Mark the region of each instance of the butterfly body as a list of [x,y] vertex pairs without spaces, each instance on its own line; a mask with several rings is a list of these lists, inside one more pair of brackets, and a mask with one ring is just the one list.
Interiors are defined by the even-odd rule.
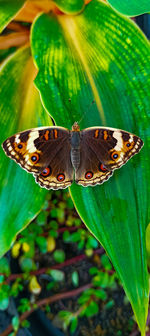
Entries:
[[40,184],[40,186],[49,189],[57,189],[66,188],[72,184],[73,180],[77,183],[83,186],[93,186],[104,182],[109,179],[115,169],[119,168],[129,160],[134,154],[138,153],[143,145],[143,141],[137,136],[125,131],[111,128],[97,127],[88,128],[80,131],[79,125],[76,121],[71,130],[61,127],[44,127],[27,130],[12,136],[4,141],[2,145],[6,155],[13,159],[23,168],[29,172],[34,174],[36,182]]
[[75,123],[72,128],[72,131],[70,132],[71,138],[71,161],[74,169],[77,171],[78,167],[79,169],[80,161],[80,131],[79,126]]

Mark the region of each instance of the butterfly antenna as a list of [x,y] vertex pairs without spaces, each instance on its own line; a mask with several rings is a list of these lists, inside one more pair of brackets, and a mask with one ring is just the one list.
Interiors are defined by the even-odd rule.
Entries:
[[86,111],[84,111],[84,113],[81,118],[78,122],[80,124],[83,119],[87,113],[90,109],[93,104],[95,104],[95,100],[93,100],[88,107]]

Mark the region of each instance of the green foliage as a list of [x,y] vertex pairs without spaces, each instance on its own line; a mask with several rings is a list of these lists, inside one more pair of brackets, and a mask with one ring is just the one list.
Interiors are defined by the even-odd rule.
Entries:
[[3,273],[7,276],[9,276],[10,272],[10,268],[7,258],[4,257],[0,259],[0,273]]
[[30,322],[28,320],[24,320],[21,322],[21,326],[25,328],[29,328],[30,326]]
[[[37,91],[34,86],[33,81],[36,71],[33,64],[29,47],[23,47],[14,54],[9,57],[1,68],[0,75],[0,82],[4,84],[0,87],[0,103],[1,127],[6,126],[0,134],[0,144],[9,136],[23,129],[50,123],[50,119],[47,115],[40,101],[39,93]],[[0,204],[2,205],[1,209],[0,224],[0,255],[3,255],[15,239],[17,233],[19,232],[34,218],[41,208],[45,199],[46,191],[39,188],[34,181],[32,176],[28,174],[13,162],[5,155],[4,151],[0,148],[1,155],[0,166],[1,173],[0,176]],[[28,67],[29,63],[30,65],[30,77]],[[28,115],[28,110],[31,113]]]
[[71,321],[70,326],[70,333],[74,333],[77,327],[78,323],[78,318],[75,316],[74,316]]
[[30,310],[30,300],[26,298],[21,298],[23,299],[20,299],[19,307],[18,308],[18,312],[24,313],[25,312]]
[[79,285],[79,275],[77,271],[74,271],[71,275],[72,280],[72,284],[76,287]]
[[56,250],[53,254],[54,260],[59,263],[60,263],[64,262],[65,258],[65,252],[64,251],[59,249],[60,250]]
[[[93,248],[97,248],[99,244],[95,238],[87,231],[84,229],[80,228],[75,232],[71,234],[67,231],[64,232],[63,237],[64,242],[72,243],[76,242],[79,249],[84,249],[82,248],[88,249]],[[77,227],[82,222],[72,220],[73,221]]]
[[20,265],[23,272],[30,272],[31,270],[35,270],[36,268],[36,267],[32,259],[30,258],[28,258],[24,256],[21,256],[19,262],[20,260]]
[[42,226],[43,224],[44,226],[48,215],[49,214],[45,211],[44,211],[40,212],[40,213],[37,217],[37,223]]
[[59,9],[63,11],[64,13],[71,14],[75,14],[75,15],[79,13],[83,10],[84,6],[84,0],[67,0],[69,1],[61,0],[56,0],[54,1],[56,5],[57,5]]
[[134,0],[130,0],[130,4],[128,1],[128,0],[121,1],[119,0],[107,0],[109,4],[115,8],[118,11],[124,14],[125,15],[130,16],[134,16],[150,12],[150,5],[149,0],[139,0],[141,1]]
[[[43,265],[43,260],[47,260],[48,266],[55,265],[54,254],[41,249],[36,239],[42,237],[46,242],[52,227],[55,233],[57,231],[58,238],[56,242],[56,251],[60,251],[60,248],[57,248],[62,242],[60,229],[56,217],[51,218],[49,211],[47,215],[40,218],[45,218],[45,224],[39,220],[39,214],[35,219],[21,234],[16,244],[18,244],[20,253],[15,257],[15,261],[18,261],[22,272],[11,284],[11,286],[6,285],[4,282],[8,275],[8,262],[3,258],[5,260],[0,262],[3,265],[7,264],[7,267],[2,268],[7,272],[1,277],[0,300],[0,304],[2,304],[2,309],[7,310],[10,296],[18,299],[20,292],[29,289],[28,298],[22,298],[19,302],[17,309],[20,314],[30,310],[31,306],[33,307],[32,301],[34,296],[35,303],[34,306],[37,310],[37,303],[40,298],[39,294],[44,290],[44,296],[46,290],[50,292],[50,298],[57,293],[59,296],[59,289],[62,294],[62,287],[67,286],[67,274],[61,264],[66,260],[62,259],[60,263],[60,269],[51,269],[46,266],[41,274],[40,263]],[[113,290],[117,277],[115,274],[109,274],[111,264],[109,262],[107,256],[103,255],[99,257],[99,265],[103,270],[102,275],[98,267],[92,267],[89,272],[90,274],[91,284],[93,281],[93,288],[82,292],[79,296],[78,301],[75,305],[75,312],[65,311],[61,311],[58,315],[62,321],[64,330],[68,330],[71,335],[75,331],[81,318],[83,317],[88,318],[94,316],[98,313],[101,302],[103,303],[103,309],[111,309],[114,303],[113,301],[109,301],[107,294],[107,289],[110,288]],[[65,224],[68,218],[72,218],[73,228],[78,231],[78,225],[77,216],[72,207],[68,210],[66,206],[68,198],[68,194],[65,190],[62,194],[60,198],[52,197],[56,194],[53,193],[51,199],[48,203],[48,209],[50,205],[55,209],[64,207],[64,212]],[[76,264],[72,264],[72,270],[75,265],[75,270],[69,274],[69,283],[72,283],[72,287],[79,287],[79,280],[80,274],[77,270]],[[36,292],[36,298],[31,290],[33,286],[32,281],[34,277],[34,286],[38,283],[39,279],[36,273],[41,275],[40,281],[41,291]],[[87,230],[82,228],[82,236],[86,241],[94,238]],[[80,252],[74,239],[70,239],[71,251],[76,246],[77,251]],[[14,317],[13,323],[15,330],[18,330],[18,318]],[[46,304],[45,311],[49,314],[51,311],[51,306]],[[21,326],[29,327],[28,321],[24,320],[21,324]],[[64,250],[67,251],[68,242],[63,241]],[[106,282],[105,275],[108,271],[107,281]],[[74,231],[69,234],[74,237]],[[33,274],[33,270],[35,270],[35,277]],[[66,227],[64,229],[68,230],[70,228]],[[13,253],[11,258],[14,258]],[[43,211],[45,214],[45,209]]]
[[4,310],[8,308],[9,302],[10,291],[10,287],[9,286],[5,284],[1,284],[0,287],[0,310]]
[[111,287],[109,288],[114,288],[116,287],[115,282],[116,279],[118,279],[118,277],[116,273],[112,273],[112,274],[107,273],[107,265],[106,268],[104,272],[100,270],[96,269],[98,268],[92,267],[90,270],[90,274],[94,275],[95,273],[95,276],[93,278],[93,282],[95,286],[101,286],[102,288]]
[[106,270],[111,270],[112,268],[112,266],[108,257],[106,254],[104,254],[101,256],[101,259],[102,267],[103,265]]
[[15,15],[23,5],[25,2],[25,0],[10,0],[4,1],[6,0],[0,0],[0,32],[2,32],[2,31],[6,26],[13,18]]
[[[0,143],[11,134],[26,128],[35,127],[50,123],[47,112],[51,114],[57,124],[70,128],[75,120],[81,120],[81,128],[98,125],[104,125],[126,129],[141,136],[145,144],[142,152],[119,171],[115,172],[113,178],[103,185],[92,188],[83,188],[72,184],[71,195],[78,212],[86,225],[92,233],[104,247],[119,275],[131,303],[142,334],[144,336],[148,305],[148,290],[149,292],[145,239],[145,232],[150,212],[149,202],[150,186],[147,182],[150,177],[149,161],[150,139],[149,101],[150,97],[149,84],[149,71],[150,67],[149,56],[150,49],[149,44],[145,37],[132,21],[122,16],[101,0],[93,0],[85,6],[83,0],[55,0],[56,5],[63,11],[65,15],[56,10],[47,14],[38,14],[32,25],[31,34],[31,50],[26,46],[17,51],[9,57],[1,68],[0,81],[2,85],[0,89],[0,98],[1,128],[5,125],[4,131],[1,135]],[[35,248],[45,255],[49,248],[47,238],[42,235],[44,222],[47,221],[47,213],[38,214],[43,207],[47,208],[48,202],[45,203],[46,191],[37,186],[32,177],[28,175],[13,163],[1,151],[0,200],[2,206],[0,220],[0,255],[6,252],[18,234],[38,213],[37,228],[28,236],[28,242],[32,242],[29,249],[25,235],[12,252],[16,253],[16,259],[23,252],[25,253],[20,262],[24,270],[28,272],[36,266],[31,261],[35,254]],[[96,239],[86,234],[84,229],[79,228],[77,232],[64,234],[63,239],[68,243],[76,243],[78,249],[85,248],[87,254],[92,252],[97,245]],[[23,5],[24,1],[12,0],[5,1],[0,0],[0,28],[3,29]],[[149,11],[149,1],[143,0],[137,5],[137,0],[132,0],[129,7],[128,1],[109,0],[112,6],[129,15]],[[60,224],[65,222],[65,204],[61,200],[59,208],[55,207],[55,198],[50,211],[52,218]],[[114,282],[113,276],[108,273],[100,271],[93,278],[93,282],[96,287],[101,283],[103,287]],[[65,253],[59,247],[53,254],[53,258],[60,263],[65,260]],[[49,234],[54,238],[58,237],[57,229],[48,225]],[[76,222],[70,217],[67,222],[68,227],[74,224],[81,225],[80,221]],[[105,258],[102,262],[103,267],[111,270],[110,263]],[[31,52],[38,71],[34,68]],[[33,82],[36,75],[35,83],[38,90],[34,89]],[[68,209],[73,206],[68,200]],[[77,322],[72,322],[76,326]]]
[[47,245],[45,237],[39,236],[37,237],[36,238],[36,242],[39,248],[42,253],[46,253],[47,251]]
[[[149,178],[149,164],[145,159],[149,152],[149,113],[149,54],[150,50],[148,41],[132,21],[120,15],[101,1],[93,0],[85,8],[81,15],[58,17],[41,14],[34,23],[31,36],[33,54],[38,70],[38,74],[35,81],[37,87],[40,91],[43,103],[47,110],[52,110],[52,114],[57,124],[70,128],[75,120],[81,120],[81,128],[98,125],[106,125],[128,130],[141,136],[145,143],[142,153],[130,161],[126,166],[114,173],[114,177],[102,185],[92,188],[83,188],[74,184],[71,188],[71,195],[77,210],[89,229],[102,244],[106,250],[117,271],[131,302],[134,312],[139,322],[140,327],[143,332],[147,314],[148,303],[147,298],[149,287],[146,260],[145,237],[145,229],[149,212],[149,201],[150,189],[146,182]],[[138,291],[133,291],[133,281]],[[82,239],[79,243],[80,249],[83,245]],[[45,45],[43,45],[43,33],[45,37]],[[49,93],[53,99],[49,101]],[[95,104],[90,103],[95,99]],[[83,115],[87,108],[86,116]],[[56,45],[55,41],[60,41]],[[138,194],[134,192],[138,189]],[[72,77],[70,82],[70,73]],[[57,108],[55,103],[57,99]]]
[[54,280],[60,282],[58,281],[63,281],[64,279],[64,273],[62,271],[58,270],[51,270],[49,273],[52,277]]
[[83,308],[82,315],[85,315],[87,317],[91,317],[97,314],[99,310],[98,304],[96,302],[92,301],[87,306],[87,308],[86,306],[84,310]]
[[17,331],[19,327],[20,322],[19,321],[19,317],[18,316],[14,316],[12,319],[12,323],[14,331]]

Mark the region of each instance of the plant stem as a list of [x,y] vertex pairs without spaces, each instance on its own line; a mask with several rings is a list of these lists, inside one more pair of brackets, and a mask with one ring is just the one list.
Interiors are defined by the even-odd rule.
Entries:
[[[83,254],[78,256],[77,256],[73,258],[69,259],[64,262],[60,264],[57,264],[53,266],[46,268],[42,268],[38,270],[32,271],[28,274],[32,275],[39,275],[45,273],[49,270],[54,269],[59,269],[63,268],[67,266],[69,266],[85,259],[88,258],[87,255]],[[4,283],[9,283],[9,282],[18,278],[23,278],[24,276],[24,274],[19,273],[17,274],[11,274]],[[94,250],[93,254],[102,254],[104,253],[104,249],[103,248],[99,248],[99,249]],[[5,275],[1,273],[0,273],[0,275]]]

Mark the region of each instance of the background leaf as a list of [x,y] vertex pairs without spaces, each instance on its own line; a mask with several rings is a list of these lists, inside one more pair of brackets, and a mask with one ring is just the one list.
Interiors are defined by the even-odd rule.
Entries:
[[102,125],[124,129],[140,136],[144,140],[145,145],[141,152],[123,167],[115,172],[112,178],[101,186],[84,188],[76,185],[71,186],[71,194],[77,210],[89,229],[100,241],[106,250],[118,273],[131,303],[143,336],[145,332],[145,327],[148,305],[148,278],[146,261],[145,238],[145,228],[148,223],[150,186],[147,182],[150,178],[149,162],[150,138],[150,122],[149,118],[150,102],[149,80],[150,76],[150,49],[148,41],[132,21],[121,16],[115,12],[103,2],[92,0],[81,15],[73,17],[62,15],[56,17],[44,15],[39,16],[32,27],[32,51],[39,71],[35,83],[40,91],[43,102],[47,109],[53,111],[52,115],[55,119],[57,124],[70,128],[74,121],[80,121],[81,129],[89,126]]
[[119,1],[121,0],[107,0],[110,5],[115,9],[121,13],[128,16],[135,16],[146,13],[150,12],[150,4],[149,0],[139,0],[141,1],[134,0],[130,0],[130,2],[127,0]]
[[56,3],[57,7],[65,13],[72,14],[76,14],[82,11],[84,7],[84,0],[55,0],[54,2]]
[[15,15],[22,7],[25,2],[25,0],[0,0],[0,32],[2,32],[2,31],[12,19]]
[[[1,68],[0,77],[0,81],[2,84],[0,88],[0,127],[4,130],[0,134],[0,144],[8,137],[14,134],[18,131],[22,131],[31,127],[49,125],[50,123],[50,118],[43,108],[39,98],[39,94],[35,87],[34,88],[33,80],[36,74],[36,70],[33,63],[29,48],[22,48],[9,58]],[[0,256],[9,248],[12,240],[14,240],[17,233],[34,218],[41,208],[45,198],[46,190],[41,189],[35,182],[33,177],[22,169],[13,161],[9,159],[1,148],[0,151],[0,171],[1,169],[0,179]]]

